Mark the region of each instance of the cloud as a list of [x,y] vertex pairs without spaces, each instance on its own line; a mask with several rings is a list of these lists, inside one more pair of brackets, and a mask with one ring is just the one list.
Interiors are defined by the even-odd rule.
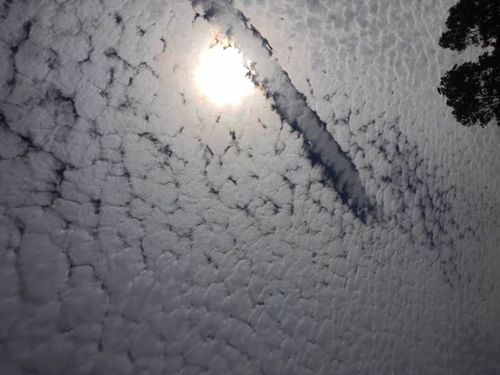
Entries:
[[[0,374],[255,374],[406,373],[480,374],[498,372],[500,343],[498,269],[500,186],[498,128],[476,132],[457,128],[435,88],[440,76],[455,61],[436,45],[447,10],[427,2],[242,0],[233,2],[252,22],[236,12],[239,28],[232,28],[233,40],[242,40],[247,51],[254,54],[262,95],[255,95],[242,107],[222,111],[199,98],[191,73],[202,50],[212,42],[215,23],[202,21],[203,10],[186,0],[100,1],[60,2],[42,0],[10,2],[1,14],[0,79]],[[355,165],[368,196],[375,201],[380,220],[362,223],[326,181],[324,161],[312,162],[306,148],[324,150],[322,130],[316,115]],[[286,118],[295,119],[302,130],[293,130]],[[323,158],[337,164],[336,152]]]
[[197,0],[192,2],[195,9],[202,6],[204,18],[218,27],[221,32],[234,39],[236,44],[253,64],[252,77],[254,83],[262,88],[265,94],[273,99],[274,108],[284,122],[288,123],[292,128],[300,133],[304,140],[304,146],[312,163],[323,165],[325,178],[337,191],[343,202],[349,205],[356,216],[364,220],[374,211],[373,204],[368,196],[355,166],[348,154],[344,152],[327,129],[325,123],[308,105],[306,97],[296,88],[289,75],[279,64],[272,54],[272,48],[269,43],[252,24],[250,20],[240,11],[234,8],[231,1]]

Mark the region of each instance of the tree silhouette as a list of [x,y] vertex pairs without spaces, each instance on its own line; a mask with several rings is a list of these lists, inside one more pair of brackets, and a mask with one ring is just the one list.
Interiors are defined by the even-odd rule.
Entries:
[[465,126],[479,125],[486,126],[491,120],[496,119],[497,125],[500,125],[500,0],[461,0],[452,7],[446,23],[448,30],[442,34],[439,43],[441,47],[459,51],[463,51],[468,45],[474,45],[486,48],[490,47],[488,52],[483,53],[476,62],[467,62],[461,65],[456,65],[441,78],[441,84],[438,91],[447,97],[447,104],[453,108],[453,114],[460,123]]

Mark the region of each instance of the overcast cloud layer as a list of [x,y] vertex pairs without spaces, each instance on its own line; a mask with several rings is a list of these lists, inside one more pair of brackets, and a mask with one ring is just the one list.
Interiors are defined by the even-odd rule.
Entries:
[[453,65],[479,55],[473,48],[460,55],[439,48],[438,43],[452,1],[234,1],[234,5],[269,42],[276,62],[357,168],[360,182],[377,209],[379,219],[364,225],[326,182],[322,165],[311,165],[303,139],[273,107],[276,103],[259,91],[239,107],[220,110],[198,93],[191,77],[201,51],[214,41],[214,24],[198,16],[192,1],[33,1],[1,3],[0,9],[0,374],[392,374],[494,374],[500,372],[499,216],[500,212],[500,128],[467,129],[457,124],[436,88],[442,74]]
[[293,84],[287,72],[282,69],[277,61],[273,58],[271,45],[259,32],[245,15],[234,7],[232,1],[222,0],[210,0],[200,1],[192,1],[195,10],[201,5],[203,18],[210,22],[218,30],[243,51],[245,58],[251,61],[251,77],[254,83],[263,90],[266,96],[273,99],[274,108],[283,122],[287,123],[295,130],[299,132],[304,141],[304,145],[313,163],[319,162],[324,168],[325,180],[333,185],[344,202],[352,208],[355,215],[366,222],[367,217],[373,218],[373,208],[362,184],[355,166],[349,157],[332,137],[326,128],[326,124],[307,106],[307,98]]

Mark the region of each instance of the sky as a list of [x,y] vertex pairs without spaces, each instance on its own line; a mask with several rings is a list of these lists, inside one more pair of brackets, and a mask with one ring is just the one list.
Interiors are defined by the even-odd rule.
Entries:
[[[441,76],[456,64],[476,59],[482,51],[471,47],[461,54],[438,46],[452,1],[290,1],[148,0],[70,1],[32,0],[0,4],[0,374],[60,374],[495,374],[500,373],[499,215],[500,211],[500,128],[494,124],[484,128],[467,128],[459,125],[437,89]],[[196,73],[203,55],[216,42],[236,49],[254,86],[239,102],[217,105],[200,87]]]

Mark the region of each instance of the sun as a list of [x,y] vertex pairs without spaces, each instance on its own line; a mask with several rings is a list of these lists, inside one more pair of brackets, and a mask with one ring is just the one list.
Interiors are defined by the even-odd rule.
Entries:
[[247,74],[249,70],[248,65],[244,63],[242,54],[239,50],[233,47],[221,45],[217,43],[204,51],[200,57],[200,60],[195,72],[195,80],[200,92],[218,106],[231,105],[236,105],[241,103],[242,98],[250,94],[254,91],[254,86]]

